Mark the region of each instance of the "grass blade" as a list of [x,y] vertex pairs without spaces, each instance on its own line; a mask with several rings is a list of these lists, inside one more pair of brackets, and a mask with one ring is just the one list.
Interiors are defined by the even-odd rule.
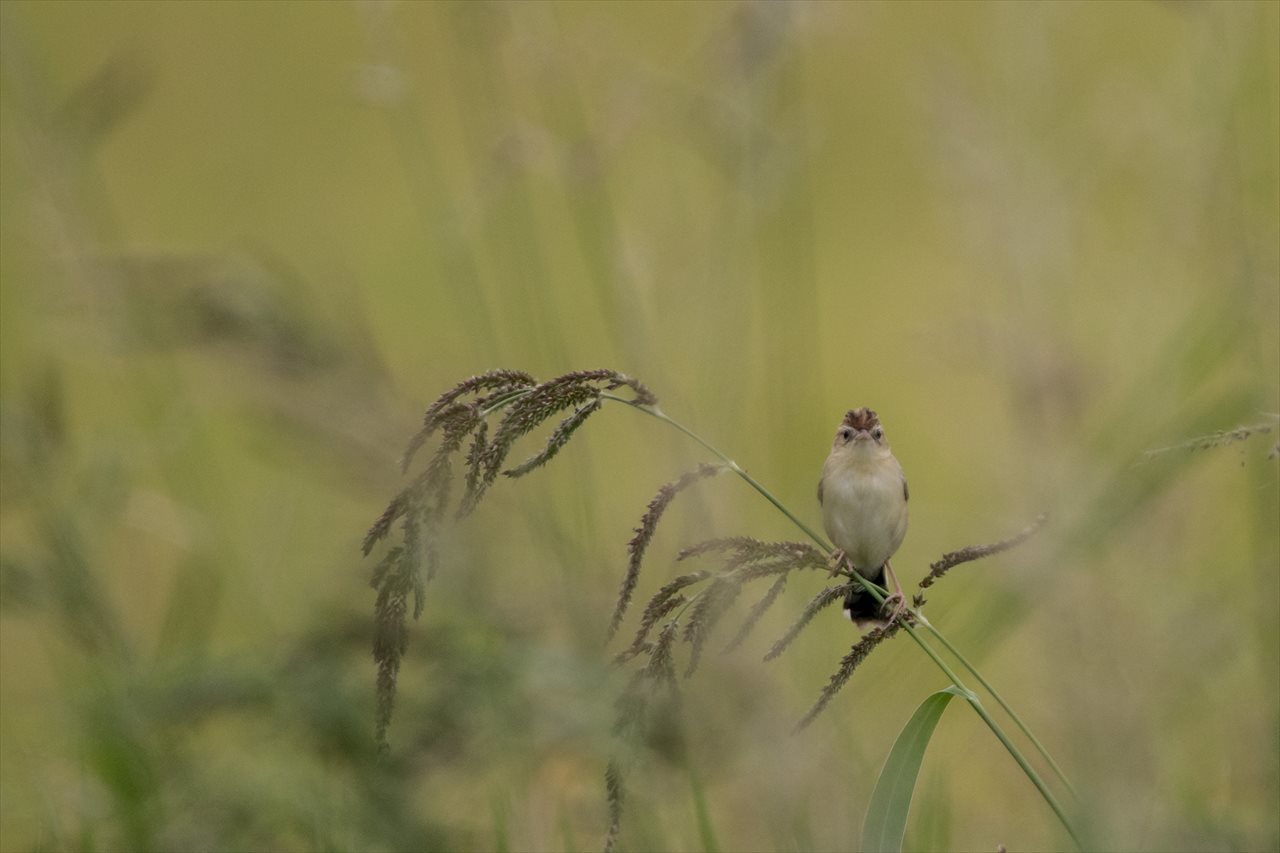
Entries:
[[691,767],[689,773],[696,817],[703,853],[720,853],[721,848],[715,832],[702,783],[696,772]]
[[936,726],[949,701],[955,696],[963,695],[955,686],[932,694],[922,702],[897,738],[878,779],[867,809],[860,848],[865,853],[884,851],[896,853],[901,850],[906,822],[923,756]]

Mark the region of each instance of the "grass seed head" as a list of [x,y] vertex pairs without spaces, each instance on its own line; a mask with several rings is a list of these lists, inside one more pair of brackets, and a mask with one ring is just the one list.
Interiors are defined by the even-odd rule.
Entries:
[[886,625],[872,629],[857,642],[843,658],[837,671],[833,674],[816,702],[795,727],[796,732],[804,729],[824,710],[834,696],[848,681],[856,669],[880,643],[896,634],[902,625],[901,610]]
[[[625,663],[652,646],[646,641],[654,625],[676,608],[686,603],[688,599],[682,594],[673,594],[664,587],[647,606],[636,634],[630,646],[615,658],[615,664]],[[701,573],[705,577],[710,573]]]
[[919,582],[920,589],[926,589],[953,567],[965,563],[1000,553],[1024,542],[1041,529],[1048,522],[1048,515],[1042,512],[1030,525],[1010,538],[986,545],[974,545],[944,554],[940,559],[931,564],[929,573]]
[[840,600],[855,587],[851,582],[826,588],[820,592],[809,602],[796,620],[774,644],[764,658],[765,661],[770,661],[782,654],[785,650],[820,611]]
[[[459,383],[436,399],[425,412],[422,427],[411,440],[402,458],[402,470],[407,471],[415,454],[439,427],[449,411],[475,407],[477,403],[484,404],[506,394],[535,384],[533,377],[522,371],[499,369],[468,378]],[[456,405],[456,400],[483,391],[494,392],[470,404]]]
[[806,543],[793,541],[767,542],[751,537],[740,536],[710,539],[684,549],[676,556],[679,561],[711,553],[726,553],[728,557],[726,568],[769,560],[787,563],[792,568],[828,568],[827,559],[820,550]]
[[709,586],[704,589],[693,606],[684,633],[684,640],[690,644],[689,662],[684,677],[689,678],[696,670],[699,664],[703,648],[708,638],[720,620],[736,600],[742,589],[742,580],[731,571],[717,576]]
[[502,472],[509,477],[516,478],[524,475],[550,461],[567,443],[577,429],[581,427],[590,416],[601,408],[602,400],[598,397],[583,406],[575,410],[573,414],[563,420],[552,433],[543,449],[515,468]]
[[656,527],[666,510],[677,495],[694,484],[726,470],[726,466],[703,463],[693,470],[662,486],[648,505],[639,525],[635,530],[633,538],[628,543],[628,565],[619,589],[618,597],[607,631],[607,639],[612,639],[620,626],[637,584],[644,555],[656,531]]
[[606,796],[609,818],[609,823],[603,847],[604,853],[614,853],[619,835],[624,801],[624,791],[621,771],[615,760],[610,762],[607,767],[605,775]]
[[744,642],[761,618],[773,605],[785,589],[789,575],[785,573],[779,576],[770,587],[764,596],[752,607],[736,635],[724,648],[724,653],[728,653],[738,648]]

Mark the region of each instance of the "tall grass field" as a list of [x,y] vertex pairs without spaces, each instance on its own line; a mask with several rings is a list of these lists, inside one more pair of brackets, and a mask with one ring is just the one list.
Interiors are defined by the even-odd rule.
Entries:
[[[1275,2],[303,2],[187,3],[0,1],[0,850],[702,851],[971,850],[1274,851],[1280,849],[1280,8]],[[839,613],[858,580],[831,559],[815,487],[841,418],[861,406],[877,411],[910,484],[910,530],[892,561],[906,606],[865,636]]]

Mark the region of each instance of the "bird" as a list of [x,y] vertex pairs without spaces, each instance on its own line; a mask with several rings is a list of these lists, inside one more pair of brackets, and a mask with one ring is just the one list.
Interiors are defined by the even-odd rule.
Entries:
[[885,587],[886,572],[895,591],[881,604],[859,586],[847,593],[843,603],[844,614],[860,628],[870,624],[883,627],[888,621],[882,615],[891,604],[894,616],[904,605],[902,588],[890,564],[890,559],[903,542],[908,524],[909,489],[902,467],[891,450],[883,427],[875,411],[864,407],[848,411],[837,429],[830,452],[825,461],[817,489],[825,531],[836,547],[832,555],[832,574],[849,567],[872,583]]

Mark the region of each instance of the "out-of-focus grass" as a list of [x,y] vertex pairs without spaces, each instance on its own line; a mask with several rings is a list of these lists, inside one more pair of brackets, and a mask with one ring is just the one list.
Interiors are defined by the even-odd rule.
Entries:
[[[655,487],[699,459],[696,449],[627,412],[605,411],[545,472],[496,489],[481,511],[451,532],[403,671],[389,767],[373,763],[368,568],[357,559],[361,532],[399,483],[393,462],[421,404],[458,377],[501,364],[549,374],[608,364],[643,378],[679,414],[814,520],[813,483],[840,412],[867,403],[881,412],[912,483],[913,525],[897,563],[905,582],[945,549],[1002,536],[1049,509],[1054,525],[1020,552],[958,570],[930,596],[929,616],[981,664],[1082,789],[1103,843],[1122,849],[1273,849],[1280,841],[1274,804],[1280,791],[1280,490],[1267,436],[1210,451],[1142,454],[1280,410],[1280,12],[1274,4],[963,5],[105,4],[0,4],[0,523],[0,848],[594,848],[605,826],[601,784],[617,680],[600,645],[632,525]],[[815,590],[795,582],[743,651],[708,661],[687,687],[685,736],[630,778],[623,844],[632,849],[847,848],[893,736],[938,677],[907,643],[882,647],[804,736],[786,737],[853,638],[833,614],[768,666],[757,657]],[[1046,848],[1064,843],[1033,791],[972,715],[952,713],[936,734],[907,836],[912,848]],[[686,498],[653,545],[640,595],[656,586],[676,548],[711,532],[790,536],[782,518],[727,479]]]

